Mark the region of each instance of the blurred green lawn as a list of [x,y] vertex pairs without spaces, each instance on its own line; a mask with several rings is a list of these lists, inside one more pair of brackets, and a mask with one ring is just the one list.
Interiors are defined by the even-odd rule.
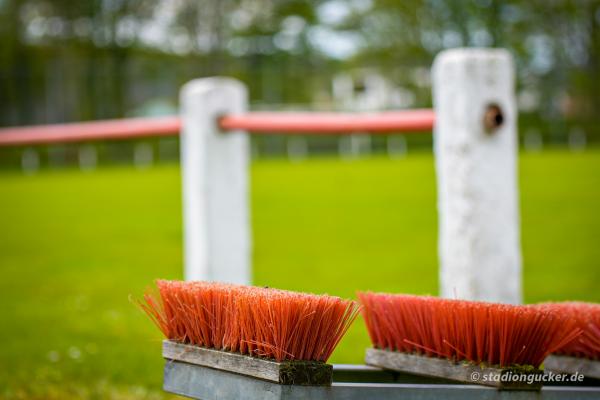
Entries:
[[[0,173],[0,398],[161,398],[160,334],[128,300],[130,294],[139,297],[155,278],[182,278],[180,180],[177,166],[161,166],[143,170],[128,168],[107,168],[85,173],[73,170],[43,172],[33,176],[11,173]],[[400,160],[377,158],[349,161],[323,159],[292,163],[280,160],[254,162],[252,169],[252,219],[254,234],[254,275],[256,284],[352,297],[357,289],[436,294],[437,286],[435,182],[432,155],[419,154]],[[567,299],[600,300],[600,150],[577,153],[554,151],[520,156],[520,177],[525,275],[525,297],[528,302]],[[368,342],[360,319],[335,353],[332,362],[360,362]]]

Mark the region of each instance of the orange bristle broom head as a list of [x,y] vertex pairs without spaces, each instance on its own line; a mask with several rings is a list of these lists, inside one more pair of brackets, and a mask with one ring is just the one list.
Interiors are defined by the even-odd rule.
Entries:
[[522,306],[447,299],[425,296],[384,294],[374,293],[358,293],[359,299],[363,306],[363,315],[373,346],[380,349],[445,358],[456,361],[466,360],[479,364],[503,367],[518,365],[530,365],[538,368],[547,355],[574,339],[580,332],[576,327],[573,319],[551,310],[543,310],[534,306]]
[[587,303],[581,302],[562,302],[558,303],[546,303],[538,305],[543,309],[555,311],[562,315],[571,317],[575,320],[577,328],[581,330],[582,334],[558,349],[554,352],[555,354],[586,358],[594,360],[600,360],[600,304]]
[[288,360],[326,361],[358,314],[360,308],[356,302],[326,295],[314,295],[267,288],[197,281],[192,282],[157,280],[159,297],[147,292],[140,305],[168,339],[184,343],[281,361]]

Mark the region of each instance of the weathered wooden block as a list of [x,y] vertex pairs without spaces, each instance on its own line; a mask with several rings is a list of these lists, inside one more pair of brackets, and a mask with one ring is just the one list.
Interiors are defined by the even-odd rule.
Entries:
[[600,379],[600,361],[587,359],[585,358],[560,355],[549,355],[544,362],[544,368],[549,371],[561,373],[566,373],[573,374],[578,373],[588,378]]
[[234,353],[184,344],[164,339],[162,353],[164,358],[168,360],[174,360],[249,376],[284,385],[308,385],[327,386],[332,384],[332,365],[321,362],[305,361],[286,361],[280,362]]
[[540,390],[542,383],[543,371],[538,369],[516,368],[500,368],[486,367],[463,362],[456,363],[445,359],[391,351],[371,348],[366,351],[365,364],[396,371],[431,377],[447,379],[463,383],[483,385],[503,389]]

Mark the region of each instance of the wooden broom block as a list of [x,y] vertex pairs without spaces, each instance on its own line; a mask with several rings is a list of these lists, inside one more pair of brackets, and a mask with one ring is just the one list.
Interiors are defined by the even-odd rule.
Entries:
[[296,360],[279,362],[245,355],[179,343],[174,341],[164,340],[162,352],[163,357],[168,360],[174,360],[249,376],[285,385],[304,385],[327,386],[332,384],[332,365],[321,362]]
[[[366,353],[365,364],[391,370],[419,375],[446,379],[468,384],[476,384],[495,387],[501,389],[538,390],[542,387],[541,376],[544,372],[538,369],[500,368],[487,367],[463,362],[456,363],[446,359],[425,356],[370,348]],[[513,375],[520,378],[523,374],[527,375],[519,380],[512,381]],[[538,381],[534,378],[539,375]],[[528,383],[528,377],[532,383]],[[489,377],[484,380],[484,376]]]
[[544,368],[550,371],[562,373],[567,373],[571,374],[578,373],[588,378],[600,379],[600,361],[596,360],[592,360],[585,358],[560,355],[549,355],[544,362]]

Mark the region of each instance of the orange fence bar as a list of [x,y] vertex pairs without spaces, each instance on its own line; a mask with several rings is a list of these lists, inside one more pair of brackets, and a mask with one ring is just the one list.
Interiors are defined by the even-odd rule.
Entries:
[[220,119],[220,127],[225,130],[245,130],[254,133],[291,133],[314,134],[346,134],[356,132],[383,133],[398,132],[424,132],[432,130],[435,118],[434,111],[430,109],[419,109],[415,110],[397,111],[371,113],[317,113],[253,112],[237,116],[238,115],[225,116]]
[[178,135],[181,127],[179,116],[169,116],[171,117],[121,119],[87,122],[4,128],[0,128],[0,146],[44,144],[91,141],[96,140],[118,140],[157,136],[171,136]]
[[[345,134],[357,132],[382,133],[399,132],[427,132],[432,130],[435,118],[433,110],[428,109],[370,113],[323,113],[313,112],[297,113],[275,112],[251,112],[240,115],[225,115],[218,122],[221,130],[244,130],[251,133],[302,134]],[[178,116],[157,118],[138,118],[48,125],[0,128],[0,146],[28,145],[91,141],[96,140],[119,140],[158,136],[177,136],[181,128],[181,122]]]

